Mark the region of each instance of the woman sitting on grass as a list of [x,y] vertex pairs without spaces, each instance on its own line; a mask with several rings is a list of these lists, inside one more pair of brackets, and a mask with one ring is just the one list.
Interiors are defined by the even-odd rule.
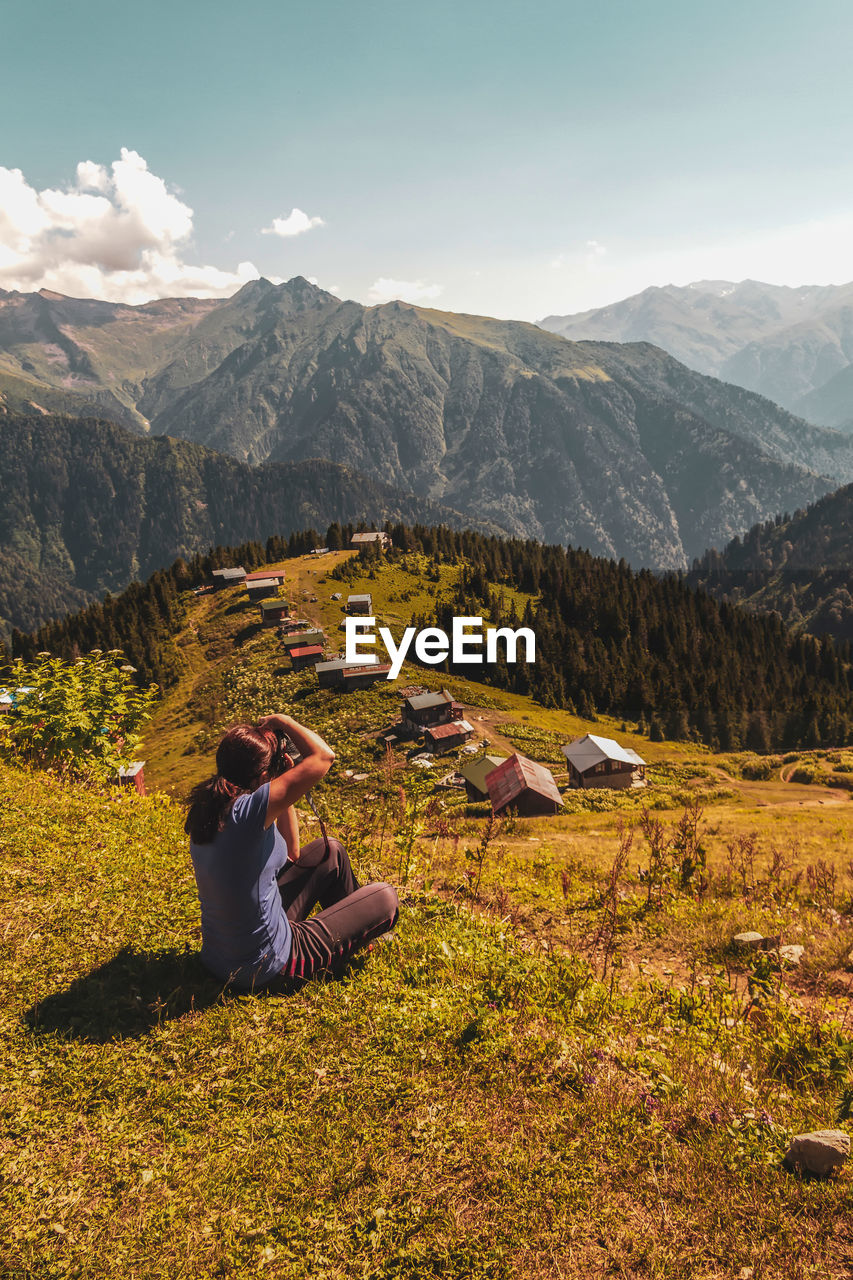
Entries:
[[[294,806],[330,769],[335,753],[318,735],[286,715],[272,715],[255,725],[239,724],[224,734],[216,753],[216,774],[192,790],[186,824],[201,907],[202,961],[219,978],[242,989],[283,985],[285,979],[306,979],[322,971],[340,972],[354,952],[397,923],[398,894],[389,884],[375,883],[359,888],[342,843],[324,836],[300,848],[298,818]],[[289,737],[302,758],[296,765],[283,747]],[[317,903],[322,909],[310,919],[306,918]]]

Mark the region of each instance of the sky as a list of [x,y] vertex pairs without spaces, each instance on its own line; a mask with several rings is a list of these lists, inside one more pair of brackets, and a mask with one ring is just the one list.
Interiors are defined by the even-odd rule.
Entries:
[[133,6],[95,0],[1,0],[3,70],[0,99],[0,289],[39,289],[137,303],[157,296],[225,296],[260,274],[277,281],[301,274],[342,296],[370,304],[397,297],[444,309],[531,320],[600,306],[654,285],[750,278],[791,285],[853,281],[852,6],[845,0],[716,0],[597,0],[453,0],[336,0],[150,1]]

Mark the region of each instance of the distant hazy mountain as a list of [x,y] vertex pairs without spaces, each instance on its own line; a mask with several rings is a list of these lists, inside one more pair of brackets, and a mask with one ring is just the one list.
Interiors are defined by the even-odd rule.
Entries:
[[709,550],[695,563],[687,578],[691,585],[705,588],[716,596],[764,610],[777,610],[788,624],[819,634],[828,633],[842,639],[853,640],[853,485],[848,485],[805,509],[756,526],[721,550]]
[[[269,464],[254,468],[196,445],[163,437],[143,438],[111,423],[90,419],[10,414],[0,419],[0,638],[16,627],[25,631],[109,591],[116,591],[175,560],[218,545],[235,544],[313,527],[322,535],[332,521],[387,520],[463,527],[473,522],[427,499],[405,495],[329,461]],[[501,526],[481,525],[485,532],[501,532]]]
[[682,287],[654,287],[607,307],[567,316],[550,315],[541,322],[544,328],[574,340],[599,339],[623,342],[646,341],[659,345],[692,368],[754,390],[801,415],[823,425],[853,430],[853,375],[830,388],[853,365],[853,285],[788,288],[749,280],[741,282],[702,281]]
[[438,312],[399,303],[370,308],[340,300],[298,278],[278,287],[260,279],[228,299],[211,302],[171,300],[136,308],[38,295],[4,294],[0,332],[0,366],[17,387],[29,379],[32,403],[48,409],[50,395],[76,396],[87,405],[111,402],[128,426],[192,440],[252,464],[326,457],[404,493],[411,492],[517,534],[581,546],[640,565],[675,568],[783,508],[794,509],[853,478],[853,438],[813,427],[740,388],[700,376],[653,346],[571,342],[528,324]]

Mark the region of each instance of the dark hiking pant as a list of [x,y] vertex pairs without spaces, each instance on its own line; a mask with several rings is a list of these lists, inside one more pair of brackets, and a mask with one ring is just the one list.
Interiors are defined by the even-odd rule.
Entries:
[[[280,894],[292,931],[292,953],[282,972],[283,979],[305,980],[319,972],[340,970],[357,950],[394,926],[398,917],[399,905],[396,891],[390,884],[374,883],[359,888],[345,849],[339,840],[319,838],[302,847],[298,861],[288,864],[278,879]],[[318,904],[322,910],[308,920],[309,913]]]

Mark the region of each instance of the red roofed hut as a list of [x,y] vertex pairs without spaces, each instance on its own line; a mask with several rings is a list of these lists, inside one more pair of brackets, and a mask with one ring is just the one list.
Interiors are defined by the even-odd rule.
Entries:
[[323,651],[320,645],[313,644],[294,647],[288,650],[294,672],[310,666],[315,666],[322,659]]
[[435,754],[441,754],[462,745],[475,735],[474,727],[466,720],[459,720],[431,726],[424,729],[424,737],[427,745]]
[[488,774],[485,781],[494,812],[498,813],[511,809],[523,816],[534,816],[557,813],[563,803],[552,774],[547,768],[519,754],[515,754]]

